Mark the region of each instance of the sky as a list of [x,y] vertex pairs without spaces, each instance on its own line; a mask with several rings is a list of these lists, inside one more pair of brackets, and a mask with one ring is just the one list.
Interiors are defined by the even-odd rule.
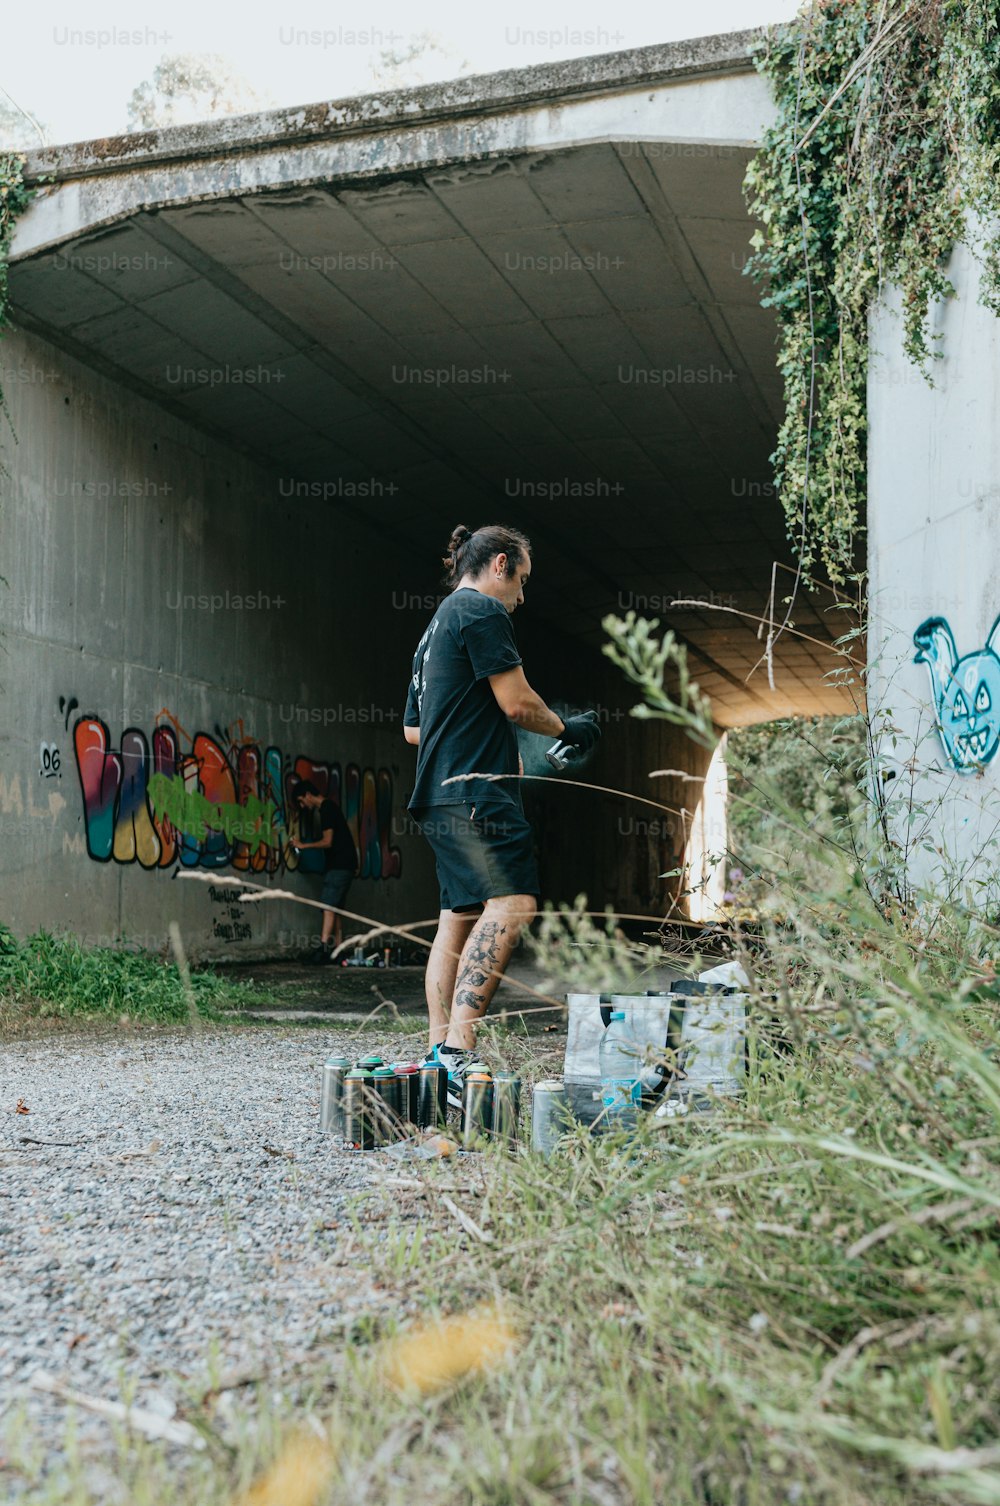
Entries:
[[363,7],[333,6],[326,0],[243,0],[238,8],[211,5],[204,0],[172,0],[168,7],[137,0],[101,5],[54,0],[50,3],[11,6],[4,20],[4,45],[0,59],[0,88],[45,125],[48,143],[74,142],[126,130],[128,98],[165,54],[220,53],[271,105],[290,106],[369,92],[380,86],[372,72],[382,50],[404,51],[416,35],[427,31],[439,37],[442,51],[428,56],[419,73],[400,82],[429,82],[467,72],[485,72],[711,34],[792,18],[801,0],[700,0],[696,6],[676,0],[616,0],[610,5],[587,0],[513,0],[501,10],[470,0],[369,0]]

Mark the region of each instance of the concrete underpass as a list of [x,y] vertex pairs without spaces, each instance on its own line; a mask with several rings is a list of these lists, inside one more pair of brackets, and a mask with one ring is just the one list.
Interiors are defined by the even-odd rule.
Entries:
[[584,778],[660,801],[680,816],[590,791],[532,786],[528,798],[539,838],[546,898],[589,897],[626,913],[663,914],[670,900],[662,874],[689,856],[706,760],[679,732],[626,715],[638,697],[601,654],[603,615],[634,609],[675,629],[721,727],[845,708],[844,694],[825,680],[844,615],[801,591],[792,632],[777,639],[770,687],[758,622],[791,588],[793,560],[768,466],[781,411],[773,319],[743,271],[752,230],[740,189],[746,164],[773,108],[740,34],[357,100],[63,148],[29,158],[29,174],[50,179],[18,226],[10,281],[17,331],[4,341],[4,388],[20,444],[7,444],[3,681],[11,715],[0,744],[0,866],[16,931],[42,925],[157,946],[174,915],[199,953],[272,951],[312,930],[291,905],[235,907],[222,891],[174,878],[185,866],[311,890],[280,849],[217,833],[200,842],[155,822],[144,793],[151,773],[164,770],[223,804],[281,798],[289,772],[312,772],[337,790],[355,825],[363,868],[348,904],[385,921],[431,917],[437,905],[430,852],[404,819],[414,759],[399,731],[410,656],[438,597],[441,550],[454,523],[512,522],[532,537],[535,572],[515,625],[529,680],[556,707],[597,706],[605,737]]

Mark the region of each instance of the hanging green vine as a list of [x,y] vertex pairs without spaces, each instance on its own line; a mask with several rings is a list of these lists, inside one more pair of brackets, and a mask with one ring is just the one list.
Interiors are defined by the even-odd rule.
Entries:
[[[16,221],[34,196],[34,190],[26,187],[23,180],[24,156],[12,153],[0,153],[0,338],[9,326],[9,296],[8,273],[10,246]],[[0,387],[0,413],[10,426],[10,419],[4,394]]]
[[[945,263],[952,246],[969,236],[972,217],[1000,215],[1000,6],[992,0],[814,0],[792,24],[770,31],[756,62],[777,95],[778,118],[746,173],[745,190],[751,212],[759,222],[748,270],[765,288],[763,303],[776,309],[780,330],[779,363],[785,390],[785,414],[773,460],[776,482],[803,570],[820,560],[835,583],[850,575],[866,490],[866,394],[869,312],[882,287],[891,282],[901,289],[905,353],[932,379],[935,345],[926,325],[930,302],[953,293]],[[984,251],[973,246],[984,263],[983,302],[1000,314],[1000,265],[996,243]]]

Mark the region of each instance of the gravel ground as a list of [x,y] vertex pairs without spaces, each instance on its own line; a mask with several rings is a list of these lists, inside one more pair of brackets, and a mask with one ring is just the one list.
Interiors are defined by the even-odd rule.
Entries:
[[[0,1042],[0,1502],[70,1500],[69,1480],[83,1476],[93,1499],[123,1504],[121,1427],[31,1385],[39,1369],[88,1397],[146,1408],[165,1417],[195,1413],[207,1391],[217,1395],[212,1424],[236,1436],[255,1408],[254,1381],[267,1393],[295,1396],[356,1322],[399,1317],[406,1290],[384,1290],[355,1250],[351,1219],[358,1215],[393,1233],[421,1214],[380,1181],[403,1170],[384,1155],[348,1152],[317,1128],[321,1065],[332,1049],[354,1057],[374,1051],[396,1060],[423,1055],[426,1037],[422,971],[305,969],[282,963],[242,970],[266,988],[289,1024],[208,1026],[193,1034],[178,1029],[26,1026]],[[490,1017],[507,1015],[513,1063],[527,1052],[558,1070],[565,1038],[564,1022],[515,987],[513,976],[537,986],[541,980],[522,962],[502,986]],[[75,1434],[76,1471],[66,1461],[66,1442]]]
[[[70,1409],[64,1401],[31,1388],[38,1367],[91,1396],[149,1407],[168,1416],[189,1389],[261,1374],[280,1382],[361,1315],[378,1314],[391,1300],[352,1259],[347,1205],[385,1173],[386,1157],[347,1152],[318,1130],[320,1067],[331,1048],[353,1055],[378,1049],[395,1060],[422,1052],[424,1032],[378,1034],[376,1021],[363,1032],[332,1022],[322,1028],[243,1028],[67,1035],[0,1046],[0,1457],[0,1498],[26,1501],[40,1478],[57,1479]],[[78,1445],[91,1482],[109,1468],[114,1432],[100,1417],[76,1412]],[[25,1448],[36,1452],[41,1468],[25,1467]]]

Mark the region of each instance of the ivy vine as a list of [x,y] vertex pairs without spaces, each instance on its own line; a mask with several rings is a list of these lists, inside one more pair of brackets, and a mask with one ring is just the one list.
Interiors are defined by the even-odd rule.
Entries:
[[[10,326],[9,284],[8,279],[10,246],[17,217],[27,208],[36,191],[25,186],[23,174],[25,160],[22,154],[0,153],[0,339]],[[0,387],[0,412],[13,432],[5,395]]]
[[793,23],[769,31],[755,61],[775,92],[779,114],[748,169],[744,185],[750,212],[758,222],[748,271],[764,288],[762,303],[775,309],[779,324],[779,367],[784,382],[785,414],[773,460],[776,484],[803,571],[820,561],[835,584],[850,576],[866,497],[868,318],[873,303],[888,283],[898,285],[902,299],[904,350],[931,381],[938,350],[926,323],[930,303],[955,293],[945,270],[951,249],[964,240],[983,263],[982,299],[1000,314],[1000,261],[996,242],[983,247],[981,221],[1000,217],[1000,8],[995,0],[814,0]]

